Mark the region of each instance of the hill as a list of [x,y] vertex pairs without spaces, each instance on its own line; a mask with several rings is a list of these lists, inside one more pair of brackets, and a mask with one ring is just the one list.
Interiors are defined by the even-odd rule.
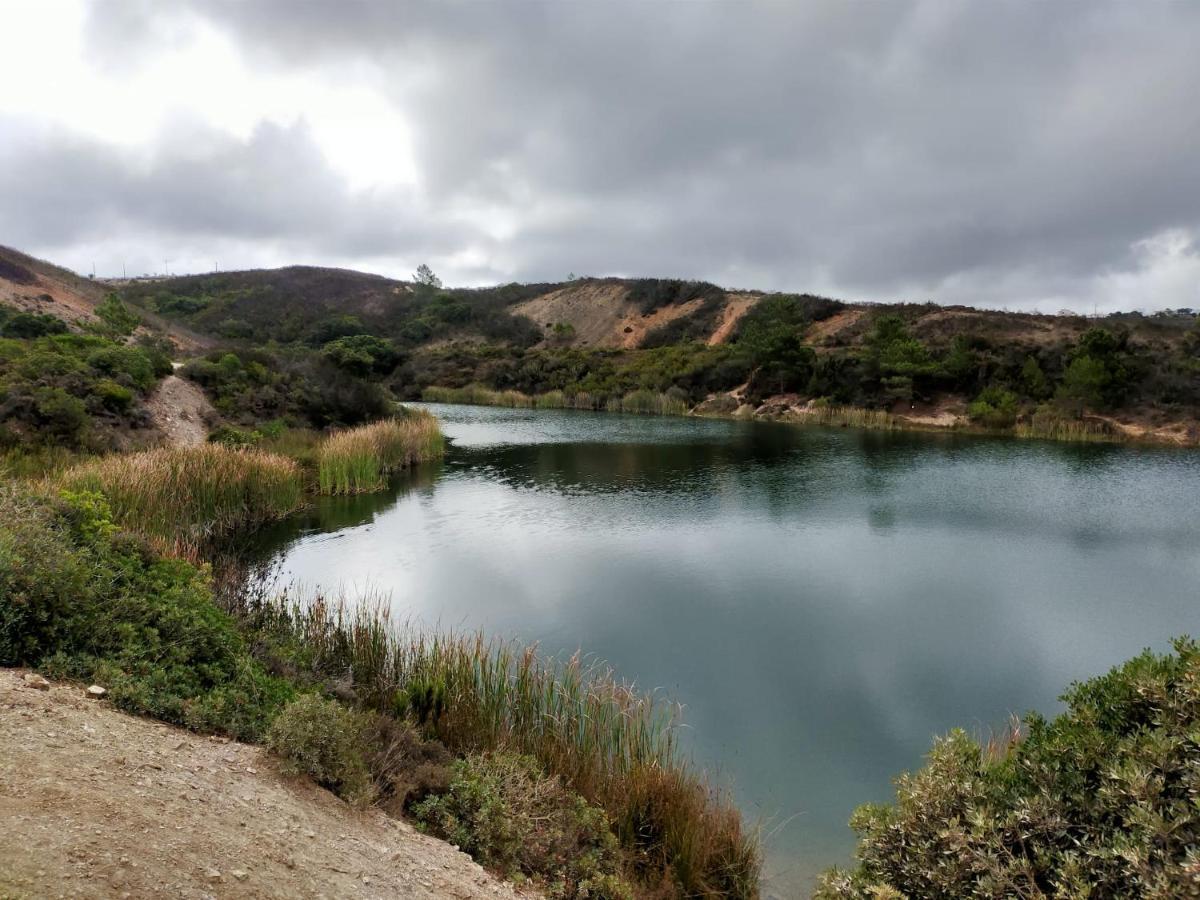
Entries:
[[[418,398],[434,388],[457,390],[477,386],[513,397],[544,395],[543,405],[665,410],[845,421],[844,410],[856,410],[853,420],[891,427],[952,427],[1092,439],[1146,438],[1177,443],[1200,442],[1200,328],[1193,310],[1094,317],[1021,313],[922,303],[871,304],[816,296],[727,289],[702,281],[650,278],[580,278],[558,283],[510,284],[478,289],[446,288],[430,273],[413,282],[342,269],[299,266],[98,285],[10,251],[4,255],[7,292],[26,304],[67,308],[65,301],[36,299],[47,284],[87,313],[107,290],[116,290],[149,324],[192,339],[184,352],[208,355],[182,373],[202,383],[221,412],[236,420],[291,414],[277,385],[268,398],[236,371],[273,371],[284,365],[280,353],[378,383],[400,398]],[[338,419],[317,411],[312,421]]]

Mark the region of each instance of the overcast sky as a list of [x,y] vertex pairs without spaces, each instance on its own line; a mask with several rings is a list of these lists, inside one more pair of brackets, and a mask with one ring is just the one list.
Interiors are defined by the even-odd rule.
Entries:
[[302,263],[342,265],[404,277],[425,260],[451,284],[564,279],[568,273],[695,277],[734,287],[815,291],[853,299],[907,299],[1019,308],[1148,309],[1200,305],[1200,2],[1084,2],[762,2],[408,2],[337,0],[6,0],[0,80],[0,242],[97,274],[195,271]]

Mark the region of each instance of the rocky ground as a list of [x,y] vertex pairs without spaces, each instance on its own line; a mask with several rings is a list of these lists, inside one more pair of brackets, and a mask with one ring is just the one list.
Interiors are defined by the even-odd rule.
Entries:
[[59,897],[302,898],[517,898],[514,888],[494,878],[461,852],[375,810],[357,811],[309,782],[283,779],[261,748],[201,736],[118,712],[80,685],[49,684],[24,671],[0,670],[0,899]]

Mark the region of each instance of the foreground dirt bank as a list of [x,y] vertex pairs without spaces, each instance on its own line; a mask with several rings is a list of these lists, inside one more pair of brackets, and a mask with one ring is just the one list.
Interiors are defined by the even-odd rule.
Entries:
[[313,784],[283,779],[260,748],[204,737],[118,712],[102,700],[89,699],[82,686],[54,684],[43,690],[28,684],[22,671],[0,669],[0,898],[87,897],[371,897],[437,898],[518,897],[512,887],[495,879],[463,853],[375,810],[357,812]]

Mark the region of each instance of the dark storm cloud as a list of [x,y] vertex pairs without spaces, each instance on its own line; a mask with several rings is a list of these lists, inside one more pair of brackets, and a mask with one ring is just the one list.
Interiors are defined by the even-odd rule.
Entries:
[[[424,236],[445,257],[465,249],[497,254],[496,277],[557,278],[569,271],[689,275],[749,286],[840,289],[885,299],[915,293],[947,301],[1026,302],[991,290],[1001,277],[1036,295],[1067,294],[1083,302],[1096,277],[1133,266],[1134,243],[1175,228],[1194,235],[1200,227],[1200,107],[1193,95],[1200,78],[1200,4],[934,2],[895,4],[702,2],[422,3],[189,0],[186,9],[115,0],[94,5],[93,52],[101,59],[135,56],[139,34],[151,41],[194,16],[233,36],[247,59],[266,70],[367,64],[412,124],[422,191],[432,210],[492,207],[508,213],[516,229],[500,248],[460,228]],[[207,210],[193,225],[266,231],[270,210]],[[343,253],[375,253],[369,214],[363,228],[332,227],[326,237]],[[301,200],[267,189],[264,203],[289,211],[277,220],[312,220]],[[141,29],[115,30],[104,23],[133,17]],[[179,206],[178,227],[187,228],[196,203]],[[320,197],[340,210],[335,189],[325,184]],[[256,170],[247,167],[242,184],[253,192]]]

